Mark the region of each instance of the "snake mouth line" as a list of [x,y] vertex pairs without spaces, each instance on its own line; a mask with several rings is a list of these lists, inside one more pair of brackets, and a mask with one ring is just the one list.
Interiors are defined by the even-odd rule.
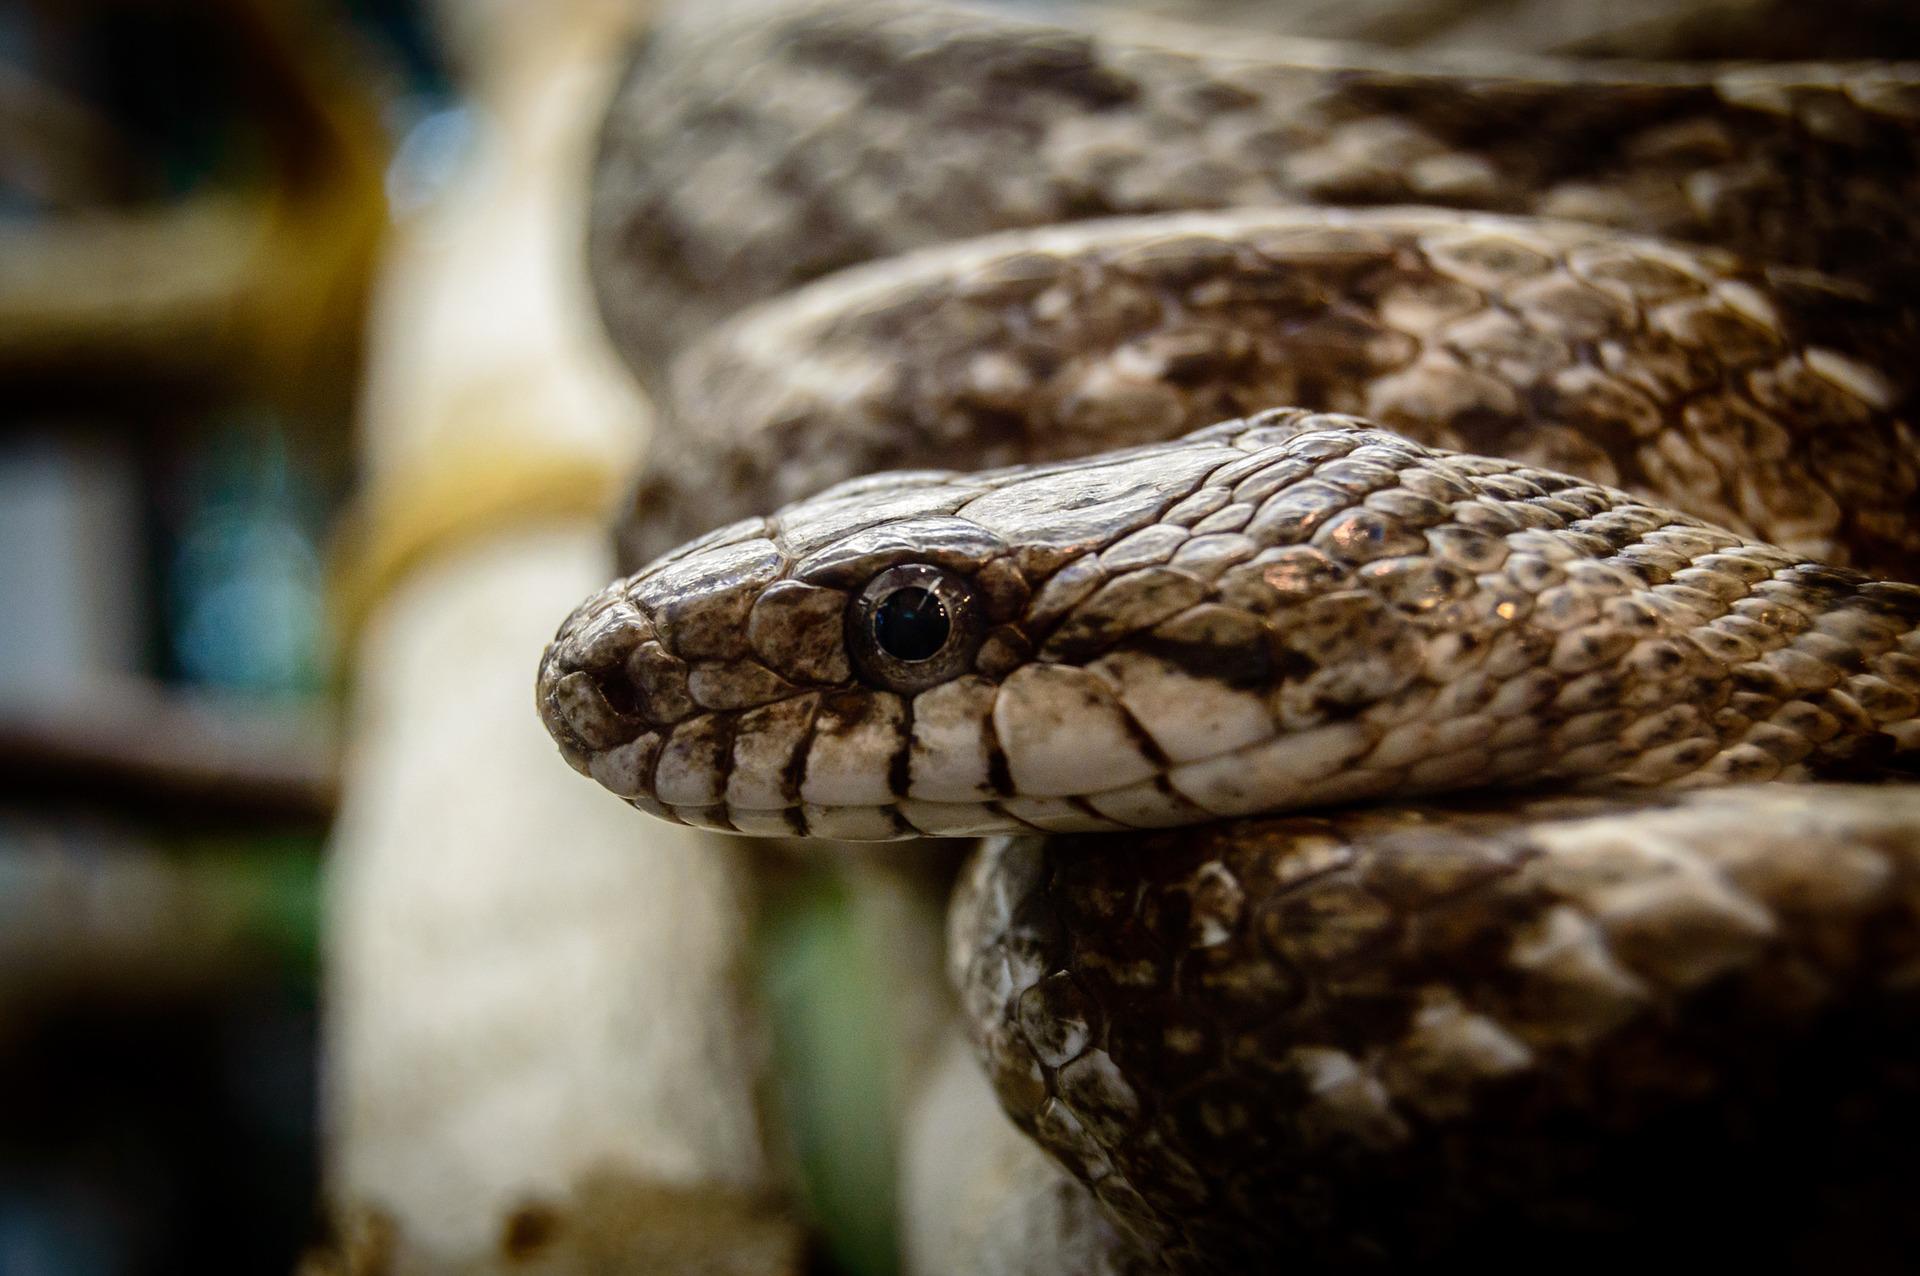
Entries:
[[[1538,767],[1536,741],[1524,739],[1494,754],[1477,747],[1414,764],[1367,765],[1366,753],[1374,737],[1357,724],[1343,723],[1271,739],[1177,767],[1144,781],[1080,795],[1049,797],[1004,797],[971,801],[900,800],[878,804],[832,806],[809,803],[753,808],[731,803],[676,804],[645,795],[625,799],[639,811],[691,827],[761,837],[827,838],[853,842],[880,842],[932,837],[971,837],[991,834],[1118,833],[1150,831],[1244,817],[1340,808],[1389,795],[1428,796],[1456,792],[1461,777],[1473,776],[1472,792],[1530,787],[1557,779],[1566,769]],[[1615,777],[1582,786],[1577,770],[1566,773],[1579,791],[1641,787],[1630,778]],[[1713,751],[1700,745],[1697,760],[1705,763]],[[1668,782],[1676,791],[1687,784]]]

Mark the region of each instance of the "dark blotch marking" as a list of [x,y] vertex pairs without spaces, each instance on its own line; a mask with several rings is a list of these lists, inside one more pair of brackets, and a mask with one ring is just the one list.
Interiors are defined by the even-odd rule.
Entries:
[[1274,683],[1301,681],[1318,671],[1320,667],[1318,662],[1285,643],[1283,635],[1270,630],[1268,646],[1270,677]]
[[1646,658],[1653,667],[1652,672],[1656,675],[1671,675],[1679,672],[1687,663],[1685,654],[1676,646],[1667,645],[1653,648],[1648,654]]
[[990,718],[983,722],[982,728],[986,746],[989,784],[995,793],[1002,796],[1011,796],[1014,791],[1008,760],[992,728]]
[[1200,641],[1185,641],[1148,634],[1134,644],[1136,650],[1196,678],[1222,681],[1236,690],[1257,690],[1273,685],[1276,672],[1275,655],[1265,643],[1214,644]]
[[1760,662],[1750,662],[1730,670],[1729,679],[1734,688],[1765,696],[1777,702],[1788,700],[1794,697],[1793,685],[1782,675]]
[[[799,794],[804,780],[807,761],[812,745],[818,734],[820,721],[825,709],[824,699],[809,716],[806,728],[782,770],[781,793],[791,805],[790,810],[797,816],[800,800]],[[806,831],[803,821],[796,831],[804,837]]]
[[896,749],[890,761],[888,773],[889,790],[896,799],[905,799],[910,785],[910,768],[913,738],[914,712],[914,698],[903,697],[903,716]]
[[[715,738],[717,743],[719,807],[725,813],[725,795],[734,773],[734,746],[739,724],[739,714],[713,714],[716,721]],[[659,752],[664,752],[664,741],[662,749],[655,754],[655,766],[657,771]]]
[[518,1262],[532,1258],[549,1245],[559,1233],[562,1222],[560,1214],[550,1206],[538,1204],[522,1205],[509,1215],[503,1226],[500,1241],[501,1252],[509,1259]]
[[1163,771],[1171,767],[1171,760],[1128,708],[1115,700],[1121,712],[1121,718],[1131,740],[1143,756],[1158,769]]
[[1859,572],[1812,563],[1800,563],[1791,568],[1791,579],[1793,584],[1816,594],[1822,602],[1831,605],[1839,599],[1857,593],[1870,579]]
[[878,704],[875,695],[859,691],[841,691],[822,696],[818,710],[814,716],[814,735],[846,735],[866,721]]

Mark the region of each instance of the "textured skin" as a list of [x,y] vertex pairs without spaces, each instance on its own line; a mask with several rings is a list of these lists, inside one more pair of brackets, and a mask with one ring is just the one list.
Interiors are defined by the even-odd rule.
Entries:
[[1248,822],[1125,839],[994,840],[969,868],[952,915],[954,973],[1002,1104],[1133,1232],[1177,1266],[1226,1271],[1369,1267],[1417,1256],[1466,1256],[1495,1270],[1611,1268],[1659,1253],[1662,1270],[1909,1270],[1920,1241],[1911,1205],[1911,1145],[1920,1127],[1920,791],[1777,786],[1681,794],[1625,812],[1611,803],[1563,799],[1463,809],[1418,808]]
[[[541,665],[540,710],[570,762],[647,810],[715,828],[859,838],[987,830],[1107,829],[1104,836],[991,843],[953,914],[955,973],[1004,1106],[1140,1240],[1173,1268],[1240,1271],[1288,1257],[1344,1266],[1438,1255],[1575,1268],[1642,1260],[1910,1269],[1914,1070],[1914,791],[1777,782],[1881,777],[1920,745],[1920,591],[1853,573],[1920,579],[1912,426],[1920,75],[1912,66],[1696,68],[1477,56],[1456,62],[1122,20],[1094,34],[937,5],[720,2],[668,13],[621,92],[603,143],[593,242],[602,304],[626,358],[668,396],[662,443],[621,536],[630,572],[571,616]],[[981,636],[963,675],[910,695],[864,666],[844,620],[867,579],[899,562],[936,563],[969,582]],[[1342,801],[1518,784],[1599,794],[1464,808],[1339,808]],[[855,478],[880,467],[1032,466],[1134,444],[1162,450],[1055,470]],[[1306,806],[1316,814],[1217,824],[1218,817]],[[656,563],[671,544],[745,518]],[[1426,205],[1342,214],[1322,205]]]
[[593,217],[597,288],[619,345],[645,377],[657,375],[674,342],[736,309],[849,265],[980,233],[1106,216],[1242,205],[1437,205],[1562,217],[1724,247],[1751,261],[1816,268],[1910,292],[1920,261],[1911,210],[1920,193],[1920,71],[1913,66],[1697,67],[1474,55],[1437,66],[1417,55],[1115,18],[1095,33],[934,3],[718,0],[667,11],[617,99],[603,141]]
[[1828,562],[1888,572],[1920,559],[1920,453],[1912,426],[1914,312],[1830,279],[1745,266],[1732,256],[1574,224],[1406,209],[1352,214],[1315,210],[1250,210],[1094,223],[968,242],[839,276],[742,317],[687,353],[672,377],[677,429],[699,445],[659,448],[621,533],[627,571],[721,522],[765,511],[861,473],[949,464],[957,454],[982,467],[1060,458],[1171,437],[1246,412],[1280,404],[1363,414],[1424,444],[1524,460],[1629,490]]

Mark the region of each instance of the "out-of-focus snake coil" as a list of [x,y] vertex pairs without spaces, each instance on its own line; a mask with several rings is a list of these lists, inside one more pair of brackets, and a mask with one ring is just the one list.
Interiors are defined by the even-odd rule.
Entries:
[[1920,66],[1893,63],[1687,64],[1399,53],[1113,17],[1087,29],[896,0],[734,4],[669,11],[641,51],[605,135],[594,223],[596,280],[620,347],[667,405],[661,440],[619,536],[630,572],[569,616],[540,665],[539,709],[568,761],[643,811],[728,832],[866,840],[993,833],[964,876],[951,917],[952,975],[1002,1104],[1160,1265],[1233,1272],[1286,1258],[1355,1266],[1439,1255],[1576,1267],[1663,1246],[1724,1261],[1896,1264],[1920,1252],[1909,1150],[1920,1127],[1920,791],[1900,782],[1920,752],[1920,586],[1914,293],[1920,274]]

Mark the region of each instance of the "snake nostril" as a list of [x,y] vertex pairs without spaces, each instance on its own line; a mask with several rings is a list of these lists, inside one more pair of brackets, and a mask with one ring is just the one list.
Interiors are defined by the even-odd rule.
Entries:
[[642,725],[631,713],[623,712],[606,696],[607,680],[586,671],[576,669],[557,673],[543,698],[543,716],[550,733],[564,745],[577,743],[591,750],[607,749],[630,741],[642,731]]
[[646,717],[639,692],[627,678],[615,675],[598,679],[597,686],[600,694],[613,712],[623,717]]
[[607,749],[633,740],[645,727],[645,695],[628,670],[639,648],[655,646],[653,625],[614,588],[583,606],[561,629],[545,654],[540,680],[540,710],[550,733],[566,747],[584,746],[591,750]]

